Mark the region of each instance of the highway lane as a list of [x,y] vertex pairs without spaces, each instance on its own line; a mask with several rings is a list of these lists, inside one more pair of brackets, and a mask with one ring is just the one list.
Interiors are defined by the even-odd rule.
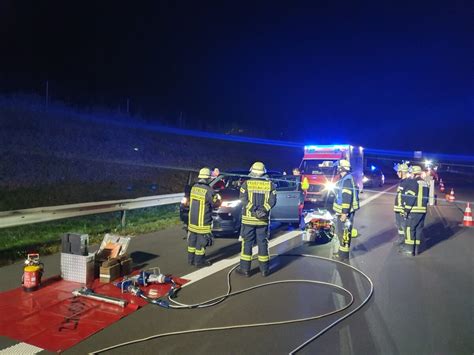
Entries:
[[[301,353],[325,353],[360,354],[377,353],[392,354],[473,353],[473,280],[472,276],[474,239],[473,230],[458,228],[462,215],[457,208],[442,202],[429,213],[426,229],[430,238],[427,251],[415,258],[409,258],[398,255],[392,244],[396,232],[393,224],[392,195],[386,194],[368,203],[358,212],[355,224],[361,235],[354,240],[352,264],[365,272],[375,281],[375,296],[361,311],[334,328],[306,348]],[[83,353],[120,342],[167,331],[285,319],[325,312],[344,302],[343,298],[324,287],[281,286],[263,289],[236,297],[210,309],[188,310],[167,310],[149,305],[65,352],[72,354]],[[114,350],[112,353],[198,353],[286,353],[337,317],[297,324],[169,337]],[[317,261],[294,257],[279,257],[272,259],[272,275],[264,280],[258,273],[248,280],[232,276],[233,288],[238,289],[272,280],[308,278],[340,282],[354,293],[357,303],[367,295],[368,285],[357,275],[328,261]],[[180,276],[189,274],[195,270],[186,264],[184,235],[179,227],[133,239],[131,246],[133,256],[143,267],[160,266],[164,272]],[[182,290],[179,297],[183,302],[193,302],[206,299],[226,292],[226,268]],[[298,236],[274,247],[271,252],[307,253],[316,255],[329,256],[333,245],[309,245],[302,243]],[[219,238],[210,252],[210,258],[216,261],[234,256],[239,252],[240,244],[233,238]],[[22,265],[16,264],[0,269],[3,290],[17,286]],[[47,273],[53,275],[59,272],[59,256],[44,257]],[[287,232],[282,229],[275,231],[274,240]],[[5,339],[0,339],[0,349],[11,342]],[[363,198],[368,199],[374,193],[366,192]],[[249,313],[242,311],[249,308]]]

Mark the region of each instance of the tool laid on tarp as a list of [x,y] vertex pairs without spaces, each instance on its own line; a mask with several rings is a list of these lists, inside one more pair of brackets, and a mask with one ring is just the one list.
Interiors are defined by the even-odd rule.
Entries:
[[25,261],[25,266],[24,266],[22,279],[23,291],[30,292],[38,290],[41,284],[41,279],[44,269],[43,263],[40,262],[39,255],[38,253],[27,254],[27,258]]
[[84,288],[74,290],[73,289],[72,294],[77,297],[78,296],[113,304],[118,305],[122,308],[126,306],[128,302],[126,300],[99,294],[94,292],[95,291],[86,287],[82,287]]
[[176,283],[171,276],[162,274],[159,268],[152,268],[147,271],[143,271],[136,275],[122,278],[124,279],[114,285],[120,289],[122,293],[130,293],[135,296],[143,298],[149,303],[159,305],[168,309],[168,304],[166,301],[158,299],[163,296],[158,297],[158,295],[152,287],[147,294],[140,288],[155,284],[171,284],[169,291],[164,296],[168,296],[172,298],[176,296],[177,291],[181,288],[181,285]]

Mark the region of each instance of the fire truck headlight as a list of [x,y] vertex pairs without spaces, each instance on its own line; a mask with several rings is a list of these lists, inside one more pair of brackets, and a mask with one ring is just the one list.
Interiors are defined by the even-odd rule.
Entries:
[[330,192],[334,192],[336,187],[336,183],[331,181],[327,181],[324,185],[324,190]]

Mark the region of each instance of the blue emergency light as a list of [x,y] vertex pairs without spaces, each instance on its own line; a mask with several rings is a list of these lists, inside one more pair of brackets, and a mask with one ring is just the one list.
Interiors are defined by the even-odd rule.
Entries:
[[312,151],[316,151],[320,149],[339,150],[346,150],[350,148],[350,145],[345,145],[335,144],[333,145],[308,145],[304,146],[305,151],[311,152]]

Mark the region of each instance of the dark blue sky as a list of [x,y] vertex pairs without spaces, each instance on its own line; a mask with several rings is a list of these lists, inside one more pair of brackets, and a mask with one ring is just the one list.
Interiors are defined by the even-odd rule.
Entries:
[[266,131],[274,138],[330,143],[343,141],[378,148],[474,154],[471,144],[474,134],[473,64],[474,60],[474,4],[470,1],[338,1],[280,2],[191,1],[109,2],[82,2],[75,5],[62,1],[4,2],[0,6],[0,26],[2,38],[0,89],[7,91],[22,89],[26,91],[39,90],[42,81],[49,79],[55,96],[75,102],[117,103],[129,96],[134,106],[145,112],[175,116],[182,110],[189,119],[213,123],[224,120]]

